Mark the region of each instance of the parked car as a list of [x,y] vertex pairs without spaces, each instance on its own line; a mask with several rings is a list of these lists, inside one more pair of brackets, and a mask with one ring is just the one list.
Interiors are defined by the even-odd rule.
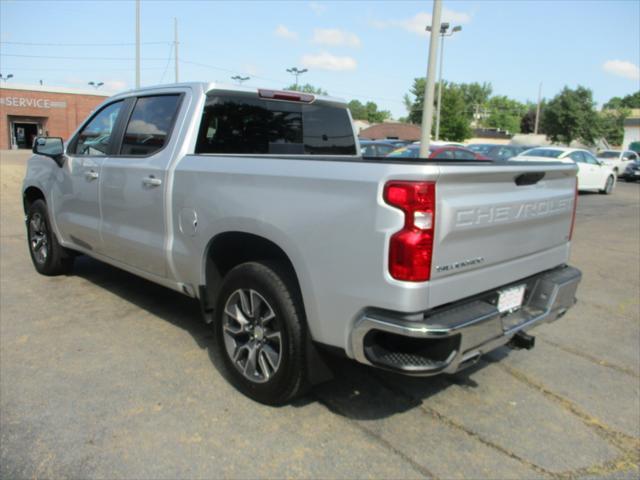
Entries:
[[[361,363],[410,375],[425,376],[459,371],[501,345],[533,348],[532,326],[560,318],[574,303],[581,272],[568,265],[575,213],[576,167],[573,163],[517,164],[431,162],[401,157],[390,163],[361,157],[345,101],[299,92],[266,90],[209,83],[189,83],[139,89],[109,98],[84,122],[65,145],[60,138],[37,138],[22,187],[29,252],[35,269],[45,276],[70,272],[76,255],[85,254],[197,299],[213,333],[215,361],[233,385],[253,399],[270,404],[283,404],[327,376],[322,351],[340,352]],[[108,137],[106,156],[84,151],[87,132],[98,130]],[[62,282],[50,284],[65,295]],[[443,150],[454,155],[461,149]]]
[[[430,151],[429,159],[446,160],[490,160],[490,159],[465,148],[457,147],[443,147],[430,144],[429,152]],[[392,152],[387,156],[390,158],[419,158],[420,146],[419,144],[413,144],[400,148]]]
[[534,149],[528,150],[513,158],[514,161],[575,162],[578,166],[578,186],[580,191],[596,190],[603,194],[611,194],[616,184],[616,175],[612,167],[599,160],[590,152],[586,150],[569,148],[555,147],[540,147]]
[[387,155],[399,147],[391,143],[384,141],[371,141],[361,140],[360,143],[361,152],[363,157],[383,157]]
[[640,160],[635,160],[627,165],[623,173],[623,177],[627,182],[631,182],[640,181]]
[[638,160],[639,155],[632,151],[610,150],[605,150],[597,153],[597,158],[613,168],[613,170],[617,176],[621,176],[629,163]]
[[494,147],[498,145],[495,144],[469,144],[464,147],[476,153],[486,156],[489,151]]

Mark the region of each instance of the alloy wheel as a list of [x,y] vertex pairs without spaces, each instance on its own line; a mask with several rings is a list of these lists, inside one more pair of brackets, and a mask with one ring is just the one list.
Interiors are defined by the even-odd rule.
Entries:
[[282,340],[282,334],[276,314],[270,304],[257,291],[250,289],[238,289],[230,295],[225,305],[222,326],[224,341],[227,353],[236,369],[242,373],[249,380],[256,383],[264,383],[270,380],[277,372],[281,364],[283,347]]
[[32,216],[29,223],[29,241],[31,250],[36,261],[40,264],[44,264],[47,259],[49,251],[48,240],[48,235],[46,222],[41,214],[36,212]]

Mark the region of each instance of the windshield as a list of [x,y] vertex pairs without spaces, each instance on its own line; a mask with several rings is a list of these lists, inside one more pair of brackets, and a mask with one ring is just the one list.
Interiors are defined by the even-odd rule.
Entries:
[[537,148],[525,152],[520,155],[525,156],[534,156],[552,158],[559,158],[565,151],[554,149]]
[[419,158],[419,146],[411,146],[409,147],[403,147],[395,150],[388,155],[388,157],[393,158]]
[[598,159],[599,158],[617,158],[620,156],[621,152],[613,151],[604,151],[597,154]]
[[493,147],[494,149],[494,145],[488,144],[472,144],[467,147],[467,148],[472,151],[478,153],[483,154],[483,155],[488,153]]

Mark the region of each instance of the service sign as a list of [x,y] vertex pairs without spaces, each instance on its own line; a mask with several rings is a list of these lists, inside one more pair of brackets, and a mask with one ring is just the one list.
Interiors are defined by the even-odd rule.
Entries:
[[0,105],[7,107],[30,108],[50,109],[53,108],[66,108],[67,104],[66,101],[53,101],[48,99],[38,98],[29,98],[13,96],[0,98]]

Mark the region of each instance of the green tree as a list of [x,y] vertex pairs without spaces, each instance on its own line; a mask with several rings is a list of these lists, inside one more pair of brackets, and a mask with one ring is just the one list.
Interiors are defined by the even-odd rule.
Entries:
[[[442,103],[440,121],[440,138],[445,140],[454,141],[462,141],[471,136],[471,132],[464,93],[460,85],[450,82],[443,82]],[[425,77],[420,78],[416,78],[410,92],[413,97],[413,102],[408,117],[410,122],[416,124],[421,124],[422,118],[422,112],[424,104],[424,97]],[[435,127],[435,123],[432,132],[433,136]],[[436,93],[438,86],[436,85]]]
[[521,128],[521,120],[527,111],[527,107],[516,100],[503,96],[494,96],[487,101],[488,117],[483,121],[483,125],[492,128],[496,128],[507,131],[510,133],[519,133]]
[[640,108],[640,90],[632,94],[630,94],[624,97],[615,97],[611,98],[608,102],[604,104],[604,109],[609,109],[616,110],[625,108],[628,109],[636,109]]
[[364,120],[373,123],[381,123],[391,117],[391,112],[384,110],[378,110],[378,105],[374,102],[368,102],[364,104],[357,100],[353,100],[348,104],[352,117],[357,120]]
[[549,101],[542,116],[542,124],[545,131],[552,140],[569,144],[574,140],[578,139],[587,144],[593,145],[601,132],[600,120],[594,106],[592,91],[579,85],[575,90],[566,87],[557,95]]
[[614,145],[622,145],[624,134],[624,120],[630,113],[629,109],[625,108],[618,108],[614,109],[603,110],[599,115],[599,120],[602,134],[609,144]]
[[472,133],[470,126],[470,119],[467,113],[467,105],[464,93],[460,86],[454,83],[443,82],[442,101],[440,120],[440,138],[444,140],[459,142],[471,137]]
[[320,95],[328,95],[328,92],[319,87],[316,87],[310,84],[299,85],[293,84],[285,88],[287,90],[296,91]]
[[482,83],[475,82],[471,83],[464,83],[460,85],[464,98],[466,106],[467,114],[470,119],[473,118],[473,113],[478,109],[483,109],[487,104],[493,91],[491,83],[485,82]]

